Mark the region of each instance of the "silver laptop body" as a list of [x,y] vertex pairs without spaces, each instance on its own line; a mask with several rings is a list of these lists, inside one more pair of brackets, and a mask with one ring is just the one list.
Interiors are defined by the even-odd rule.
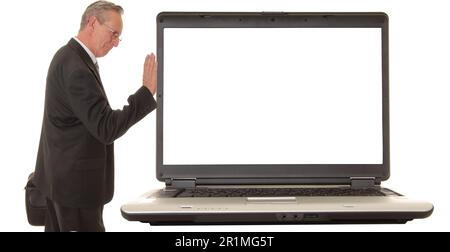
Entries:
[[411,220],[430,216],[434,206],[427,202],[413,200],[381,186],[381,182],[389,179],[389,135],[388,18],[385,13],[210,13],[162,12],[157,17],[158,97],[157,124],[157,179],[165,183],[164,189],[147,192],[137,199],[122,206],[121,210],[123,217],[130,221],[147,222],[154,225],[203,224],[271,224],[294,223],[404,223]]

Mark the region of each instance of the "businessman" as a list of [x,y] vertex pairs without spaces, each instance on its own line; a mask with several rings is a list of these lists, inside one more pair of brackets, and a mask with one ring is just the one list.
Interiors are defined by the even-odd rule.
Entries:
[[122,7],[106,1],[98,1],[87,7],[82,17],[79,33],[56,53],[49,67],[46,85],[44,115],[35,171],[34,183],[47,198],[47,211],[45,231],[105,231],[102,214],[104,205],[112,200],[114,189],[114,141],[121,136],[132,126],[156,108],[155,94],[157,65],[154,54],[147,55],[144,65],[143,84],[135,93],[129,96],[127,105],[120,110],[113,110],[110,106],[101,81],[97,59],[104,56],[114,47],[119,46],[122,29]]

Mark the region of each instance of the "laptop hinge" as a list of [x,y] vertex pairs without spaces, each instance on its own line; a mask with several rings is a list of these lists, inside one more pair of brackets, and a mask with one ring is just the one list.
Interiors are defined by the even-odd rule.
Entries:
[[351,188],[354,189],[361,189],[374,188],[376,187],[375,178],[376,177],[352,177],[350,178],[351,182]]
[[185,178],[181,179],[172,179],[165,183],[167,187],[176,188],[181,188],[179,189],[186,188],[195,188],[196,186],[196,179],[194,178]]

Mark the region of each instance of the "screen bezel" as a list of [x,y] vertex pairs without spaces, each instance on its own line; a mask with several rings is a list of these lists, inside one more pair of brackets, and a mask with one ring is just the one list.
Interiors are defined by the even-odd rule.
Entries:
[[[298,183],[302,181],[312,184],[316,182],[341,183],[352,177],[375,177],[377,182],[389,179],[389,101],[388,78],[388,16],[384,13],[246,13],[162,12],[157,17],[157,58],[158,62],[157,119],[157,150],[156,161],[157,165],[156,174],[158,180],[167,182],[173,179],[194,179],[211,184],[228,184],[241,183],[245,181],[255,184],[287,184]],[[381,28],[382,40],[382,95],[383,147],[383,164],[293,164],[285,165],[281,164],[235,165],[163,165],[163,146],[164,82],[163,78],[164,66],[164,28],[308,28],[315,28],[325,27],[330,28]]]

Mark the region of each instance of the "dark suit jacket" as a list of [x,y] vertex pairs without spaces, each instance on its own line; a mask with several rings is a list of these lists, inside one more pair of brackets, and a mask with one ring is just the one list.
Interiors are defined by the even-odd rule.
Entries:
[[96,207],[108,203],[113,198],[114,184],[114,149],[113,142],[122,135],[133,125],[156,108],[156,102],[148,89],[143,86],[128,98],[129,105],[124,106],[122,110],[112,110],[109,104],[98,73],[90,57],[77,41],[72,39],[56,53],[49,67],[47,78],[44,114],[35,172],[35,183],[42,193],[52,200],[64,206],[71,207]]

